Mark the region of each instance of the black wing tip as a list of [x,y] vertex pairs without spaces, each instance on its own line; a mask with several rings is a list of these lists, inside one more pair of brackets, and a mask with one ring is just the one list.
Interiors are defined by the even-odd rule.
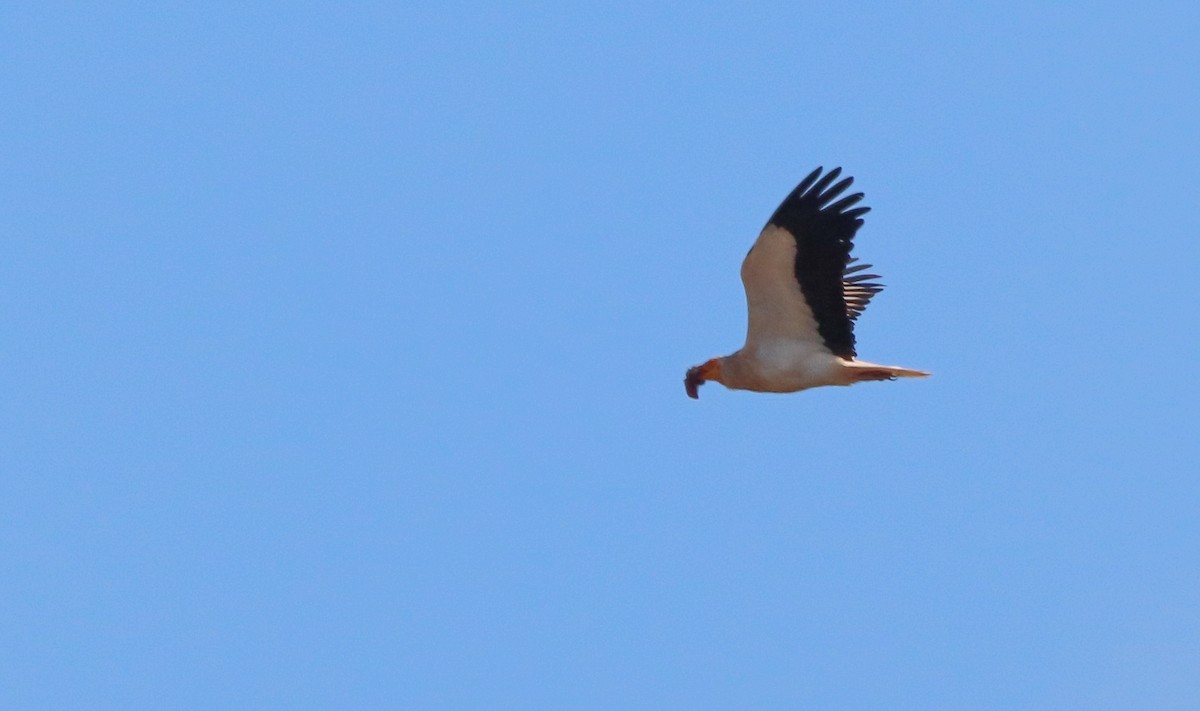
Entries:
[[821,175],[823,167],[819,166],[805,177],[796,187],[789,196],[789,199],[801,197],[808,192],[811,187]]
[[843,169],[839,166],[827,171],[822,166],[818,166],[801,180],[775,211],[768,223],[779,225],[789,217],[795,218],[805,215],[815,216],[820,215],[845,217],[853,222],[853,229],[860,227],[863,221],[857,219],[869,211],[870,207],[855,207],[866,195],[860,191],[837,199],[854,183],[854,177],[848,176],[835,183],[842,174]]
[[[823,204],[827,199],[831,199],[838,193],[838,186],[844,189],[844,185],[849,183],[843,181],[830,190],[829,185],[841,175],[841,168],[839,167],[828,172],[823,176],[806,192],[805,197],[815,198],[819,204]],[[852,177],[846,180],[853,182]]]
[[869,280],[880,278],[872,273],[865,273],[871,266],[866,264],[850,269],[847,284],[845,268],[858,260],[850,256],[854,236],[863,223],[862,217],[870,208],[857,206],[865,195],[859,191],[842,197],[855,180],[844,174],[839,166],[827,171],[820,167],[808,174],[776,209],[767,224],[788,231],[798,243],[794,271],[802,292],[812,311],[820,336],[832,353],[844,358],[856,358],[855,321],[872,297],[882,289],[882,285]]

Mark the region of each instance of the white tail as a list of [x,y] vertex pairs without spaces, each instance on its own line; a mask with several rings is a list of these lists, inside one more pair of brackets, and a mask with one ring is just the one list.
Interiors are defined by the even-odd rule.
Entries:
[[900,377],[929,377],[931,373],[924,371],[895,366],[882,365],[860,361],[851,361],[844,363],[851,382],[856,382],[880,380],[890,380]]
[[930,372],[918,370],[895,366],[886,366],[883,368],[896,377],[927,377],[931,375]]

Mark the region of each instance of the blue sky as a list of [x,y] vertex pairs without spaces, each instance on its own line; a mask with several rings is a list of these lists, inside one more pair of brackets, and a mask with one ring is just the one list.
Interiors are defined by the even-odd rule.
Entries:
[[[1194,275],[1200,259],[1199,13],[1187,3],[1101,3],[1079,10],[1024,3],[799,4],[26,3],[0,9],[0,190],[0,413],[5,441],[0,449],[0,706],[7,708],[650,708],[1070,709],[1193,708],[1200,693],[1200,497]],[[740,346],[745,316],[737,265],[776,203],[814,166],[844,166],[872,208],[856,250],[888,283],[857,327],[862,357],[934,371],[934,378],[769,396],[706,387],[697,403],[683,395],[684,369]]]

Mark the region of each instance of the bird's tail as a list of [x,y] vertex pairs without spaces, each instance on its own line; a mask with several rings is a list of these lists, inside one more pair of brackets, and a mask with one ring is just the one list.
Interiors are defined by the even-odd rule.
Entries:
[[857,382],[879,380],[892,380],[899,377],[927,377],[931,375],[929,372],[896,366],[882,365],[860,361],[851,361],[845,364],[851,377],[851,382]]

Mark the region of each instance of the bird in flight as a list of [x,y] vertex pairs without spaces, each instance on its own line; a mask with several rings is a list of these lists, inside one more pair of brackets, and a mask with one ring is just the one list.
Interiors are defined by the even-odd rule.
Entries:
[[835,183],[842,171],[839,167],[823,174],[819,167],[802,180],[775,211],[740,267],[748,308],[748,327],[744,347],[731,355],[714,358],[688,370],[684,382],[688,396],[697,399],[699,386],[710,380],[732,389],[784,393],[828,385],[849,385],[864,381],[893,380],[898,377],[926,377],[928,372],[858,360],[853,325],[873,297],[883,289],[878,275],[865,272],[872,267],[850,256],[855,235],[870,207],[854,207],[865,196],[860,192],[837,199],[854,181],[849,177]]

